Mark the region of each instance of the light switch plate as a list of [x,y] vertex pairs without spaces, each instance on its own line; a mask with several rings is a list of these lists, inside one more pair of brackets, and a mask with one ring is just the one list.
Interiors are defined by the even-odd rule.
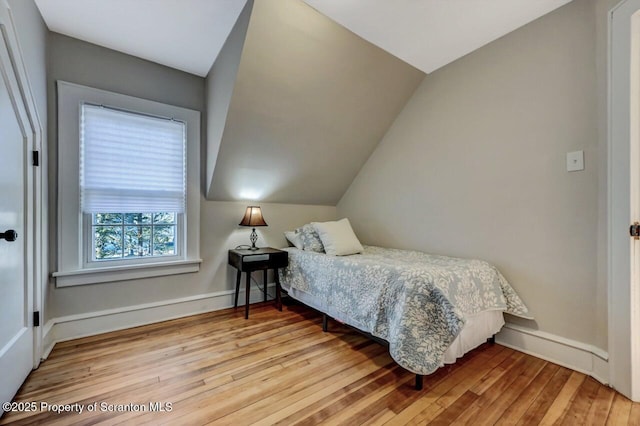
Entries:
[[584,170],[584,153],[581,149],[580,151],[568,152],[566,156],[567,171],[571,172],[572,171],[579,171]]

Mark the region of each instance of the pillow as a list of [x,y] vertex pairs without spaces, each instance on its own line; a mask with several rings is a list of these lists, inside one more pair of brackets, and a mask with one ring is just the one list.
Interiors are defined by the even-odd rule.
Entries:
[[364,249],[353,231],[348,218],[341,219],[343,220],[320,223],[313,223],[314,227],[317,232],[324,247],[325,252],[330,255],[340,256],[361,253]]
[[285,231],[284,233],[285,237],[290,244],[298,249],[302,250],[303,248],[303,243],[300,235],[293,231]]
[[321,240],[318,235],[315,228],[312,224],[307,224],[302,227],[296,229],[295,231],[300,237],[303,246],[303,250],[324,253],[324,247]]

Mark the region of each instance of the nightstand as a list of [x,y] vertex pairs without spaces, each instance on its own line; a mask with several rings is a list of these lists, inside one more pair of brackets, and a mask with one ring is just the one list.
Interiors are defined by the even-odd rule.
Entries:
[[267,302],[267,271],[273,268],[275,277],[276,289],[276,305],[279,310],[282,311],[281,292],[281,287],[277,269],[287,267],[288,265],[288,252],[268,247],[256,250],[240,249],[233,249],[228,251],[228,263],[237,269],[235,297],[234,307],[237,308],[241,277],[242,272],[246,272],[246,285],[245,320],[249,315],[251,272],[260,270],[264,271],[263,277],[264,287],[264,301]]

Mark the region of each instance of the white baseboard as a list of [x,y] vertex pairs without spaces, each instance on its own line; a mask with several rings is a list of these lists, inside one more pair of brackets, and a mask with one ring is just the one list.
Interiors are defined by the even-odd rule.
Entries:
[[[74,339],[178,318],[233,307],[235,290],[229,290],[176,299],[62,317],[51,319],[43,327],[43,346],[45,350],[42,358],[46,359],[56,343]],[[507,323],[496,336],[496,342],[505,346],[549,361],[591,376],[603,384],[608,384],[609,379],[608,360],[608,353],[596,347],[545,332]],[[251,294],[251,304],[262,301],[262,293],[254,290]],[[244,290],[240,290],[239,303],[244,305]],[[272,288],[276,285],[271,283],[268,287]]]
[[609,381],[608,352],[593,346],[545,332],[507,323],[496,336],[496,342],[508,347],[586,374],[606,385]]
[[[235,290],[217,292],[125,307],[101,311],[73,315],[51,319],[43,326],[43,352],[42,359],[46,359],[56,343],[74,339],[178,318],[233,307]],[[263,300],[263,293],[253,289],[250,296],[250,303],[255,303]],[[245,291],[241,288],[239,298],[239,305],[244,305]],[[270,283],[267,288],[274,288],[276,284]]]

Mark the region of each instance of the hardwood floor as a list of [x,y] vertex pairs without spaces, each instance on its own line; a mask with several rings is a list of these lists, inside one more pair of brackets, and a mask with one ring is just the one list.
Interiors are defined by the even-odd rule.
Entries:
[[[34,424],[61,425],[84,424],[201,424],[314,425],[319,423],[352,425],[459,424],[487,425],[544,424],[640,424],[640,406],[584,375],[499,345],[484,345],[468,354],[454,365],[446,366],[426,378],[424,391],[414,391],[414,376],[396,365],[383,347],[332,321],[328,333],[321,332],[321,315],[300,305],[286,306],[280,313],[270,304],[252,305],[249,321],[243,319],[243,309],[221,311],[60,343],[37,371],[32,372],[16,397],[15,402],[36,402],[36,411],[10,412],[0,419],[0,424]],[[41,403],[70,405],[76,411],[59,413],[45,410]]]

